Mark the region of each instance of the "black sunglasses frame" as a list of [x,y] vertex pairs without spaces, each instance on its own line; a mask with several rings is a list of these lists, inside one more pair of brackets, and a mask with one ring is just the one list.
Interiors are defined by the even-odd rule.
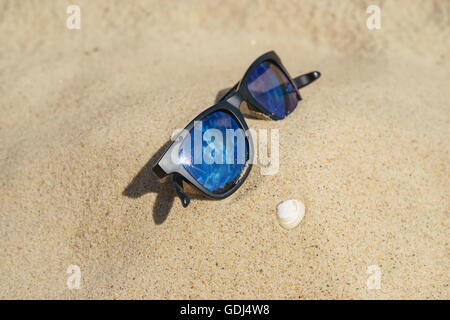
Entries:
[[[182,185],[183,180],[194,186],[209,197],[215,199],[222,199],[227,197],[236,191],[244,181],[248,175],[252,166],[251,161],[253,153],[253,145],[251,137],[248,130],[249,129],[239,108],[235,106],[227,101],[222,101],[217,104],[209,108],[201,113],[190,122],[185,128],[174,140],[153,168],[153,170],[159,178],[164,177],[169,174],[174,174],[174,182],[177,193],[181,200],[184,207],[188,205],[190,201],[188,196],[184,193]],[[171,155],[179,155],[179,150],[183,141],[194,126],[196,121],[200,121],[209,115],[218,111],[222,111],[231,115],[236,121],[239,127],[246,133],[245,138],[247,152],[245,156],[246,166],[240,176],[232,187],[224,193],[218,194],[209,191],[189,174],[182,164],[175,162]]]
[[[243,78],[222,97],[221,101],[226,100],[237,94],[241,99],[249,104],[249,108],[253,111],[264,114],[273,120],[281,120],[286,117],[281,118],[271,112],[263,105],[256,100],[250,92],[248,88],[248,80],[255,68],[264,62],[270,62],[277,66],[285,75],[296,90],[297,97],[299,103],[302,99],[298,89],[300,89],[311,83],[320,77],[320,72],[316,71],[294,78],[292,78],[282,63],[278,55],[273,51],[269,51],[258,58],[252,63],[245,73]],[[289,112],[285,115],[288,116]]]
[[[251,94],[248,89],[248,79],[256,67],[263,62],[269,61],[277,66],[286,76],[296,90],[297,95],[299,102],[301,99],[299,89],[309,84],[320,77],[320,73],[316,71],[303,75],[293,79],[282,64],[280,58],[273,50],[264,54],[254,61],[245,73],[243,79],[230,89],[218,103],[207,109],[194,118],[176,138],[172,142],[153,168],[156,175],[161,178],[173,173],[173,181],[177,194],[181,200],[183,207],[187,207],[190,203],[190,199],[183,189],[183,180],[196,188],[209,197],[213,199],[222,199],[227,197],[234,193],[243,184],[251,170],[253,157],[253,145],[252,138],[248,130],[248,126],[240,110],[240,106],[243,101],[246,101],[252,110],[265,115],[274,120],[280,120],[282,119],[273,114],[257,101]],[[236,121],[239,127],[245,132],[246,150],[246,165],[238,179],[234,180],[234,185],[226,192],[218,194],[210,192],[189,174],[182,164],[178,163],[172,159],[172,155],[178,155],[182,143],[193,127],[196,121],[200,121],[209,115],[218,111],[222,111],[231,115]]]

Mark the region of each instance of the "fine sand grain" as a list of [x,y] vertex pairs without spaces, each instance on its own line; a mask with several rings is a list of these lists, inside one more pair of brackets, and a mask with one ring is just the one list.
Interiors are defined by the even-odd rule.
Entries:
[[[376,1],[381,6],[382,30],[368,30],[366,8],[375,1],[103,1],[2,1],[0,10],[0,298],[290,298],[428,298],[449,299],[449,239],[450,39],[450,1]],[[302,91],[303,100],[289,118],[278,122],[246,118],[251,129],[280,129],[280,166],[278,174],[264,177],[257,165],[241,189],[231,197],[219,202],[196,196],[185,210],[175,195],[169,179],[158,182],[151,172],[152,164],[175,128],[182,128],[200,112],[212,105],[218,92],[233,85],[256,57],[273,48],[293,76],[319,69],[323,77]],[[306,205],[306,215],[298,228],[285,232],[276,221],[276,205],[285,199],[301,199]],[[66,29],[67,6],[76,2],[81,8],[81,30]],[[67,289],[68,265],[79,265],[82,274],[80,290]],[[367,290],[368,266],[377,265],[381,273],[381,289]]]

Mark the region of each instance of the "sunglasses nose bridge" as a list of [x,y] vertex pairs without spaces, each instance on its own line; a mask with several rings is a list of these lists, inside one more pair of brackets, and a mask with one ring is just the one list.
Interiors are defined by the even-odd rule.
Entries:
[[239,81],[231,88],[227,91],[219,101],[226,101],[237,92],[240,82],[241,81]]
[[226,101],[227,102],[233,106],[238,109],[240,109],[240,106],[243,100],[239,93],[237,91],[236,93],[229,97]]

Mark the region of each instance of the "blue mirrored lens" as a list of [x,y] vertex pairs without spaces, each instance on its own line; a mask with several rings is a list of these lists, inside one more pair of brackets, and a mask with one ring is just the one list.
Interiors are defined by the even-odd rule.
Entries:
[[211,192],[217,194],[222,194],[232,188],[240,177],[244,169],[247,156],[247,146],[245,137],[245,133],[231,114],[221,111],[217,111],[207,116],[201,121],[196,122],[188,135],[182,143],[179,153],[179,161],[192,177],[206,189]]
[[276,65],[270,62],[266,61],[257,66],[251,74],[250,74],[248,82],[248,90],[255,99],[271,113],[279,118],[283,118],[293,111],[297,105],[298,101],[298,98],[296,90],[282,70]]

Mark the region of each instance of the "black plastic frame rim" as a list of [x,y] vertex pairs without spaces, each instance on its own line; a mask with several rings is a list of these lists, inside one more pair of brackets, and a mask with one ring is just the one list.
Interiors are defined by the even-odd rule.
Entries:
[[[242,100],[246,101],[260,112],[269,117],[273,120],[281,120],[287,117],[291,113],[287,113],[285,117],[282,118],[275,115],[267,109],[253,97],[248,88],[248,80],[250,76],[253,72],[255,68],[264,62],[270,62],[277,66],[285,75],[290,82],[295,88],[298,100],[297,103],[302,100],[299,89],[294,81],[286,69],[283,65],[280,58],[273,50],[264,54],[254,61],[247,70],[244,75],[240,83],[237,93],[241,96]],[[297,104],[296,106],[293,110],[297,109]]]
[[296,90],[298,100],[297,103],[303,100],[298,90],[310,84],[321,76],[320,72],[315,71],[293,78],[290,75],[282,63],[278,55],[273,51],[269,51],[258,58],[252,63],[245,73],[243,78],[224,95],[221,100],[227,101],[232,97],[237,95],[241,99],[247,102],[250,108],[257,112],[261,113],[273,120],[281,120],[285,118],[297,108],[297,106],[290,112],[286,113],[286,116],[282,118],[275,115],[267,109],[253,97],[248,88],[248,79],[256,67],[262,63],[267,61],[272,63],[278,67],[284,74]]
[[[153,170],[160,178],[170,174],[176,174],[181,175],[184,180],[212,199],[222,199],[228,197],[238,189],[246,179],[252,168],[253,152],[253,145],[252,138],[248,130],[248,126],[240,110],[228,102],[223,101],[207,109],[194,118],[174,140],[158,161]],[[216,111],[223,111],[231,115],[236,121],[239,127],[246,133],[245,137],[246,145],[246,161],[244,169],[239,178],[231,188],[225,192],[219,194],[211,192],[202,185],[193,177],[189,173],[180,163],[175,163],[171,157],[173,153],[178,154],[180,146],[186,137],[182,133],[190,132],[196,121],[200,121]],[[183,200],[183,207],[185,202]]]

